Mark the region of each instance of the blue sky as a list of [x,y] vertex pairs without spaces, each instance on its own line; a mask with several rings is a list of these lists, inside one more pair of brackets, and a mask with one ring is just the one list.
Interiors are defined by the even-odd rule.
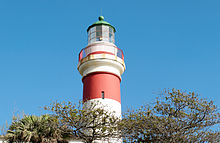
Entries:
[[88,26],[96,21],[102,10],[102,14],[108,22],[115,26],[116,30],[116,45],[124,51],[126,64],[127,68],[122,77],[121,89],[122,103],[122,108],[124,111],[128,107],[137,107],[145,103],[151,102],[155,99],[155,95],[165,88],[176,88],[200,93],[202,97],[214,100],[214,102],[220,107],[220,98],[219,94],[220,84],[220,10],[220,1],[216,0],[186,0],[182,1],[172,0],[128,0],[124,1],[114,0],[109,1],[99,0],[83,0],[79,1],[69,0],[39,0],[35,1],[25,0],[0,0],[0,98],[0,125],[4,124],[6,120],[10,122],[13,114],[20,112],[39,115],[46,112],[40,107],[48,105],[53,101],[60,101],[67,100],[76,101],[82,99],[82,86],[81,77],[77,70],[78,54],[87,44],[87,35],[86,30]]

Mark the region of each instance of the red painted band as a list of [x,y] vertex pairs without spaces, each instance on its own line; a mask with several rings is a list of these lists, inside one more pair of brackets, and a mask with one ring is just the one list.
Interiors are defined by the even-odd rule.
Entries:
[[114,53],[103,51],[95,51],[97,52],[93,52],[87,55],[87,56],[95,54],[105,54],[116,55]]
[[119,78],[113,74],[106,73],[102,72],[104,73],[98,73],[90,74],[84,77],[83,80],[83,100],[84,102],[88,100],[100,98],[104,98],[103,100],[105,100],[105,98],[110,99],[116,100],[117,101],[121,103],[120,90],[120,78]]
[[82,78],[82,82],[83,81],[85,77],[90,75],[93,74],[111,74],[118,77],[121,83],[121,77],[120,77],[117,75],[113,73],[109,72],[97,71],[99,72],[93,72],[88,74]]

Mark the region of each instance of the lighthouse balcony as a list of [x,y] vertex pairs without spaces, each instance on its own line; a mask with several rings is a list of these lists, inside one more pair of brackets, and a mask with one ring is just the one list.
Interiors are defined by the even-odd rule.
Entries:
[[82,49],[80,53],[79,54],[79,60],[78,69],[83,77],[84,76],[85,76],[89,74],[89,73],[98,72],[109,72],[118,76],[119,78],[123,72],[124,72],[125,68],[124,58],[123,51],[115,46],[114,44],[107,42],[101,41],[103,42],[92,43],[94,44],[89,44],[86,48]]
[[119,58],[124,61],[124,56],[123,51],[115,46],[114,44],[106,42],[98,42],[96,43],[90,44],[90,45],[83,49],[81,51],[79,54],[79,62],[85,58],[91,55],[103,54],[106,55],[106,54],[115,56],[115,57]]

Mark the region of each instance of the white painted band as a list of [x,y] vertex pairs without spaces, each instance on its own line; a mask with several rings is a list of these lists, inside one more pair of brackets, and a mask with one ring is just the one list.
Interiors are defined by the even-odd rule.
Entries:
[[112,99],[108,99],[96,98],[98,99],[93,99],[86,101],[83,105],[84,108],[90,109],[91,105],[95,105],[93,104],[97,105],[95,107],[99,108],[103,108],[107,111],[109,111],[109,113],[113,113],[115,116],[116,117],[122,118],[121,117],[121,106],[120,102],[117,101]]
[[80,73],[83,77],[91,73],[96,72],[107,72],[112,73],[120,77],[123,73],[125,69],[125,65],[123,60],[113,55],[105,54],[96,54],[94,55],[90,55],[88,56],[84,59],[78,64],[78,69]]

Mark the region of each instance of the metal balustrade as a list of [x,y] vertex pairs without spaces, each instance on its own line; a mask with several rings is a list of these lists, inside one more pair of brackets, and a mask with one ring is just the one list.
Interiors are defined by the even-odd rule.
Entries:
[[87,47],[85,48],[84,48],[80,51],[79,56],[79,61],[80,61],[84,58],[90,55],[97,54],[107,54],[114,55],[122,59],[123,61],[124,59],[124,55],[122,50],[116,47],[111,47],[111,52],[104,50],[100,50],[93,52],[91,52],[91,49],[94,47]]

